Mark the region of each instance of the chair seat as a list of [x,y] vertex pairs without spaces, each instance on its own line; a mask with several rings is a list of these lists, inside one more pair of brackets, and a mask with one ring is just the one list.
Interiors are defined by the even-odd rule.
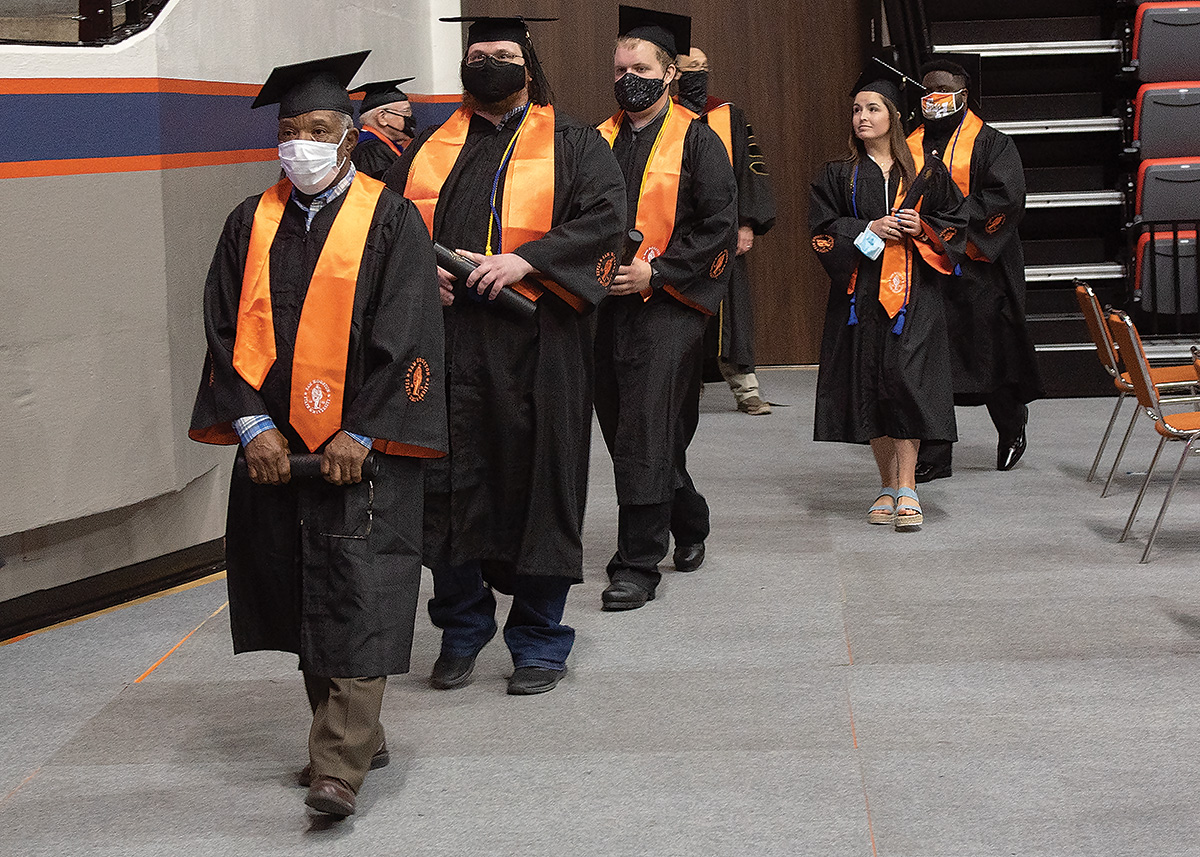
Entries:
[[1181,435],[1200,433],[1200,411],[1190,411],[1182,413],[1165,415],[1163,420],[1155,423],[1155,427],[1160,434],[1168,438],[1177,438]]

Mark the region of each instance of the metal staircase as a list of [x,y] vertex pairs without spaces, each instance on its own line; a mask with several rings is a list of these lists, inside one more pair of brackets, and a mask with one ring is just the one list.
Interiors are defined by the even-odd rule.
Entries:
[[1122,61],[1123,42],[1113,37],[1116,21],[1115,3],[1102,0],[1011,0],[1001,3],[972,0],[924,0],[932,54],[979,54],[982,74],[977,86],[982,119],[1014,138],[1023,161],[1028,190],[1027,210],[1021,229],[1027,264],[1027,317],[1049,396],[1073,396],[1112,393],[1112,383],[1100,367],[1073,294],[1073,278],[1088,280],[1104,303],[1122,304],[1126,279],[1124,224],[1125,210],[1120,161],[1123,143],[1117,80]]

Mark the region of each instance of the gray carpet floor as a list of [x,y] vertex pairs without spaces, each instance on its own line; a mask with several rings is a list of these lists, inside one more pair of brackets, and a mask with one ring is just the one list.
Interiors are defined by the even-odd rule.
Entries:
[[[813,370],[764,370],[766,396],[792,405],[760,418],[737,414],[726,389],[709,384],[690,468],[714,510],[704,569],[688,576],[667,570],[657,601],[629,614],[602,614],[599,597],[616,532],[611,468],[597,431],[586,533],[587,581],[573,590],[566,618],[579,632],[568,675],[553,693],[521,699],[503,694],[511,663],[499,639],[481,653],[473,685],[454,692],[432,691],[426,683],[439,635],[420,614],[411,674],[390,681],[383,711],[393,763],[369,776],[353,819],[332,824],[307,812],[293,775],[306,761],[307,704],[293,657],[274,654],[231,656],[224,584],[218,580],[0,647],[0,852],[4,855],[594,855],[790,855],[920,857],[976,855],[1200,855],[1200,681],[1200,456],[1193,456],[1148,565],[1137,562],[1181,446],[1171,445],[1128,544],[1116,543],[1156,438],[1145,420],[1110,497],[1084,480],[1113,400],[1048,400],[1032,405],[1028,454],[1013,472],[994,471],[995,434],[983,409],[960,409],[954,477],[921,487],[926,525],[904,535],[864,522],[878,482],[867,448],[812,443]],[[198,630],[143,681],[133,681],[197,626]]]

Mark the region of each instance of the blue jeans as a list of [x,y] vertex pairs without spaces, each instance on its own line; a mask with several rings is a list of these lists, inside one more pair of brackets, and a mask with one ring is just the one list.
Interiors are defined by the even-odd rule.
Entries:
[[[516,668],[533,667],[562,670],[573,645],[576,631],[561,622],[571,581],[561,577],[520,575],[512,577],[513,601],[504,629],[504,638]],[[453,656],[475,656],[491,640],[497,629],[495,617],[496,602],[491,589],[484,581],[479,561],[433,570],[434,596],[428,603],[429,615],[434,625],[443,631],[441,653]]]

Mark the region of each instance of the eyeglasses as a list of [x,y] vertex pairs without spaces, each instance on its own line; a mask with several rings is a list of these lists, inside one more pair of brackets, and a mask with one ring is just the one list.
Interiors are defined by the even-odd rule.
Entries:
[[414,116],[411,110],[408,112],[401,112],[385,108],[381,111],[388,115],[410,118]]
[[468,54],[466,58],[465,63],[468,67],[475,68],[481,67],[489,57],[499,62],[523,65],[525,61],[521,54],[515,54],[508,51],[501,51],[490,55],[478,52]]

